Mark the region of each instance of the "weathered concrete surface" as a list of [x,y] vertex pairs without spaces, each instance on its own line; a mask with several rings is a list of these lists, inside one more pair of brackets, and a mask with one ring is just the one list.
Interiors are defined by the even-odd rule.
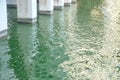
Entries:
[[31,23],[35,22],[37,17],[37,0],[18,0],[17,3],[17,14],[18,22]]
[[7,36],[7,28],[6,30],[0,31],[0,38],[2,38],[6,36]]
[[66,6],[70,6],[72,2],[72,0],[64,0],[64,5]]
[[17,0],[6,0],[7,2],[7,6],[10,7],[17,7]]
[[64,0],[54,0],[54,9],[63,9],[64,5]]
[[72,0],[72,3],[76,3],[78,1],[76,0]]
[[0,0],[0,37],[5,36],[7,33],[7,11],[6,0]]
[[53,0],[39,0],[39,14],[52,14],[53,13],[54,3],[53,5]]

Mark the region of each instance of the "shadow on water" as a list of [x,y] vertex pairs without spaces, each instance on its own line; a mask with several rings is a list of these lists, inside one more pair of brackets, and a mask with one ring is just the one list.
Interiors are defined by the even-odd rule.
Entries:
[[[7,54],[9,57],[7,63],[8,61],[8,66],[6,67],[10,70],[9,71],[8,77],[5,78],[4,76],[3,80],[5,79],[6,80],[12,79],[13,80],[17,79],[22,80],[28,80],[28,76],[25,63],[24,60],[24,53],[22,49],[21,48],[21,44],[19,40],[20,37],[19,30],[18,28],[22,26],[26,27],[26,26],[18,24],[17,25],[16,18],[17,14],[16,13],[16,8],[8,8],[8,23],[9,21],[8,26],[8,42],[9,50]],[[28,26],[30,26],[29,24]]]
[[[10,58],[9,63],[10,65],[9,66],[10,66],[10,68],[14,69],[14,73],[16,76],[16,78],[22,80],[25,78],[26,79],[27,76],[27,73],[26,74],[25,65],[24,65],[24,59],[23,59],[24,55],[22,54],[22,50],[20,48],[19,42],[17,42],[16,40],[13,40],[13,43],[11,39],[9,39],[9,46],[11,50],[10,50],[10,52],[8,53],[12,57]],[[15,39],[15,38],[14,38]],[[14,41],[15,41],[15,42]],[[13,44],[14,43],[14,44]]]

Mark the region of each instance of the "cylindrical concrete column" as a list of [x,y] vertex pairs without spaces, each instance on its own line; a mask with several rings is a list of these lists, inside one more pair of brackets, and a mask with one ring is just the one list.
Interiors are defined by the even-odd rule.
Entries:
[[18,22],[22,22],[29,23],[35,22],[37,17],[37,0],[17,0],[17,14]]
[[7,30],[6,32],[7,28],[7,11],[6,0],[0,0],[0,37],[5,36],[3,35],[7,35],[6,34]]
[[7,0],[7,5],[10,7],[16,7],[17,5],[17,0]]
[[66,6],[70,6],[72,2],[72,0],[64,0],[64,5]]
[[54,0],[54,9],[62,9],[64,6],[64,0]]
[[52,14],[53,13],[54,3],[53,5],[53,0],[39,0],[39,13],[42,14]]

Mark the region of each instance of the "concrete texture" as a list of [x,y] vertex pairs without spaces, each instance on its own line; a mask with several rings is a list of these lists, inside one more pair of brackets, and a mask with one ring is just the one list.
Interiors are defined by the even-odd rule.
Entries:
[[7,6],[10,7],[17,7],[17,0],[6,0],[7,2]]
[[64,5],[66,6],[70,6],[72,2],[72,0],[64,0]]
[[0,37],[4,35],[6,30],[7,30],[7,11],[6,0],[0,0]]
[[54,0],[54,9],[58,9],[59,10],[63,9],[64,5],[64,0]]
[[37,18],[37,0],[18,0],[17,3],[17,14],[18,22],[32,23],[33,22],[37,20],[34,18]]
[[53,5],[53,0],[39,0],[39,14],[52,14],[53,13],[54,3]]

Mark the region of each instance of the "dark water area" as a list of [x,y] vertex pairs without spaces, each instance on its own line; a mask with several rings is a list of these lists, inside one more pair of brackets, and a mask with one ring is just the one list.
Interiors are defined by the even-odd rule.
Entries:
[[55,10],[53,15],[38,15],[36,23],[32,24],[18,23],[16,18],[17,14],[16,12],[16,8],[8,8],[8,37],[0,39],[0,80],[120,80],[120,0],[113,1],[115,0],[80,0],[75,4],[70,5],[72,6],[67,6],[62,10]]

